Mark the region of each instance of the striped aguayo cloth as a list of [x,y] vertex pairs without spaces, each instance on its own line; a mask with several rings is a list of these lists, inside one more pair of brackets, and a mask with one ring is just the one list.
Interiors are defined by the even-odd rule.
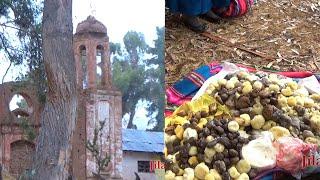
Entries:
[[[185,102],[190,101],[200,88],[205,81],[212,76],[218,73],[222,68],[221,64],[217,62],[213,62],[211,63],[200,67],[191,72],[186,76],[175,83],[171,86],[166,89],[167,106],[166,109],[166,116],[170,115],[176,108]],[[310,76],[315,75],[320,84],[320,74],[314,74],[311,72],[306,71],[304,72],[280,72],[270,71],[287,77],[298,79],[305,78]],[[256,69],[248,66],[240,65],[242,64],[237,64],[237,66],[247,69],[250,72],[256,72]]]

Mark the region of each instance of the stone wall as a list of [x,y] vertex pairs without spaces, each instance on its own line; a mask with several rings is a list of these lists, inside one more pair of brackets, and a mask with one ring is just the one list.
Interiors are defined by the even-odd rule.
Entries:
[[25,170],[30,169],[30,168],[32,165],[32,161],[34,156],[35,150],[35,145],[32,143],[27,141],[21,140],[19,141],[18,141],[11,143],[11,158],[12,156],[10,163],[10,174],[11,174],[15,177],[17,177],[22,174]]
[[[13,96],[16,94],[22,95],[26,101],[31,110],[26,118],[35,129],[37,134],[40,123],[40,115],[43,108],[41,102],[38,101],[38,99],[35,87],[22,82],[7,82],[9,83],[0,84],[0,160],[3,167],[5,169],[17,176],[17,174],[23,171],[30,166],[31,159],[30,158],[35,151],[34,147],[35,141],[31,142],[27,142],[27,138],[22,130],[19,125],[19,120],[13,111],[10,111],[9,104]],[[21,165],[16,164],[21,162]]]
[[[108,166],[105,171],[110,174],[112,178],[121,178],[122,166],[122,142],[121,119],[122,115],[121,108],[121,95],[119,91],[103,90],[98,90],[98,91],[90,93],[89,98],[87,102],[86,109],[86,123],[87,139],[92,140],[94,136],[94,131],[95,127],[99,126],[99,121],[106,121],[105,127],[103,130],[102,145],[104,154],[106,151],[112,160]],[[90,172],[96,172],[95,164],[90,151],[87,150],[87,173],[89,177],[93,174]]]

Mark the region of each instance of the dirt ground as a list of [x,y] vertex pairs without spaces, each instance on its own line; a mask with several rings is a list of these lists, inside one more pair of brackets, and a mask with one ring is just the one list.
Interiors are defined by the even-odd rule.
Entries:
[[252,11],[243,17],[228,20],[219,24],[209,24],[209,28],[208,32],[213,36],[215,40],[194,32],[188,29],[180,23],[179,16],[166,12],[165,58],[166,72],[166,86],[170,85],[194,69],[203,64],[207,64],[214,60],[221,61],[227,60],[230,62],[240,63],[258,68],[266,68],[274,70],[291,71],[305,71],[320,72],[320,0],[315,0],[258,0],[257,4],[252,7]]

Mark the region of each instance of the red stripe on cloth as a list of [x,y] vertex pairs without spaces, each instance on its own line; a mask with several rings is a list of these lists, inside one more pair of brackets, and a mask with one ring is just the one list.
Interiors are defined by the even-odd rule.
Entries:
[[188,76],[187,79],[188,79],[193,82],[193,83],[199,87],[203,86],[202,85],[202,83],[201,83],[195,79],[191,76]]
[[[285,71],[281,72],[270,72],[262,70],[261,71],[270,73],[274,73],[282,75],[287,77],[294,78],[303,78],[308,77],[313,75],[313,73],[309,71],[293,72],[287,71],[286,73]],[[240,64],[235,64],[239,67],[247,69],[250,72],[257,72],[257,70],[255,68],[248,66]],[[214,62],[210,63],[210,66],[216,66],[222,64],[216,61],[212,61]],[[220,71],[219,69],[214,69],[216,70],[212,70],[216,73]]]
[[170,90],[177,96],[181,98],[183,98],[185,95],[182,94],[174,88],[172,87],[170,87]]
[[191,101],[192,97],[187,97],[179,96],[176,90],[175,89],[170,87],[170,88],[166,90],[167,102],[178,105],[181,105],[185,103],[186,102],[187,102]]
[[248,10],[247,7],[248,9],[247,0],[237,0],[239,5],[239,16],[240,16],[244,15],[247,11]]
[[201,75],[195,72],[192,72],[192,74],[198,78],[201,82],[203,84],[205,80]]

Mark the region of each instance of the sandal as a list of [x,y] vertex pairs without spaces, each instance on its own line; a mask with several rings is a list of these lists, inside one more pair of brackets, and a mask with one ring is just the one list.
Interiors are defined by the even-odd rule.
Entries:
[[206,23],[202,23],[200,22],[198,17],[196,16],[188,16],[184,15],[183,20],[183,21],[185,25],[186,26],[193,31],[199,33],[205,32],[208,28],[208,25]]

